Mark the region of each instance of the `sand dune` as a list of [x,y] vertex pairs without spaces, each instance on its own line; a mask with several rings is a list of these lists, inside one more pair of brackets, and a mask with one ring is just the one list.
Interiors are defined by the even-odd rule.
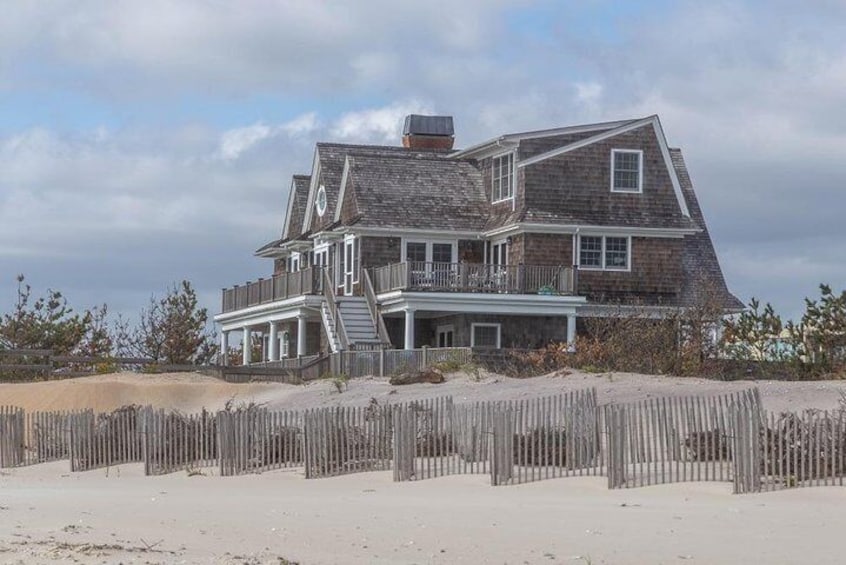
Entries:
[[568,374],[553,375],[524,379],[514,379],[487,374],[478,379],[466,374],[447,374],[447,382],[440,385],[424,384],[392,387],[385,378],[364,378],[350,381],[345,391],[339,394],[330,381],[319,381],[301,385],[265,383],[230,384],[211,377],[189,373],[179,373],[154,375],[131,373],[110,374],[60,381],[12,384],[0,384],[0,405],[16,405],[29,410],[66,410],[86,408],[105,411],[127,404],[140,404],[191,412],[202,409],[217,410],[230,400],[240,403],[256,402],[275,409],[290,409],[321,406],[366,404],[372,397],[381,402],[396,402],[443,395],[452,395],[457,402],[539,397],[587,387],[596,387],[600,402],[622,402],[658,396],[673,396],[689,394],[716,394],[758,385],[766,408],[773,410],[830,409],[839,407],[841,394],[846,394],[846,381],[787,382],[769,381],[740,381],[728,383],[704,379],[614,373],[597,375],[574,371]]

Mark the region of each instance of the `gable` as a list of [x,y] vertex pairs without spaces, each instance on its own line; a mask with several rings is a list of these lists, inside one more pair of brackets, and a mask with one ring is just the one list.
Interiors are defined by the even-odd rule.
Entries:
[[658,116],[654,115],[648,118],[631,122],[620,127],[605,131],[595,135],[581,139],[569,144],[531,157],[518,163],[518,168],[525,168],[558,156],[573,152],[589,146],[615,139],[619,139],[622,135],[651,126],[657,146],[663,162],[663,166],[670,178],[677,205],[682,216],[690,219],[690,214],[682,190]]
[[[586,138],[538,155],[518,163],[518,169],[522,171],[525,185],[523,221],[534,223],[565,223],[579,225],[605,225],[656,228],[688,228],[695,227],[688,215],[686,203],[679,204],[679,197],[675,187],[678,181],[673,167],[667,168],[661,136],[655,131],[653,120],[649,119],[622,128]],[[628,149],[642,151],[643,182],[642,193],[620,193],[611,191],[611,157],[613,149]]]

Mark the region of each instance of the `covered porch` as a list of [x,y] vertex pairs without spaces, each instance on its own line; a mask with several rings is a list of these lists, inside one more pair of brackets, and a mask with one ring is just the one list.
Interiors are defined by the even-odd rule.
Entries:
[[517,346],[522,347],[541,347],[550,341],[575,343],[577,310],[586,303],[585,297],[544,295],[503,295],[484,293],[445,293],[393,291],[378,295],[383,317],[394,345],[408,350],[424,346],[439,347],[476,347],[499,348]]
[[[217,315],[215,320],[220,326],[221,363],[228,366],[233,363],[229,357],[230,345],[240,342],[242,346],[240,364],[244,365],[274,362],[289,358],[303,357],[317,354],[324,349],[323,344],[324,339],[320,312],[321,296],[304,295],[284,300],[267,303]],[[260,347],[254,347],[257,340]]]

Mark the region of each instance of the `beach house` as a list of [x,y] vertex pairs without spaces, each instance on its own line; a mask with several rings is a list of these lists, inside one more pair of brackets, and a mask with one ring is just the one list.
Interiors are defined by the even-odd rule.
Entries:
[[[456,151],[452,117],[409,115],[395,147],[317,142],[310,172],[291,178],[281,237],[262,246],[254,253],[274,263],[268,277],[223,290],[221,312],[215,316],[226,351],[230,332],[240,332],[247,341],[257,334],[265,337],[262,361],[355,349],[470,346],[478,348],[535,347],[552,341],[572,343],[585,318],[617,315],[629,306],[657,317],[694,304],[706,287],[728,311],[743,307],[728,291],[680,149],[669,147],[658,116],[502,135]],[[255,362],[248,349],[244,348],[244,362]]]

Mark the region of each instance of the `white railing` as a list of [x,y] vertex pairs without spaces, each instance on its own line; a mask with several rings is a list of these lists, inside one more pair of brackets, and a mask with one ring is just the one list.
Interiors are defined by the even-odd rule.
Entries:
[[374,269],[374,284],[376,294],[397,290],[510,293],[529,294],[569,295],[575,293],[575,271],[573,267],[524,265],[511,265],[507,266],[486,264],[421,262],[402,262]]

